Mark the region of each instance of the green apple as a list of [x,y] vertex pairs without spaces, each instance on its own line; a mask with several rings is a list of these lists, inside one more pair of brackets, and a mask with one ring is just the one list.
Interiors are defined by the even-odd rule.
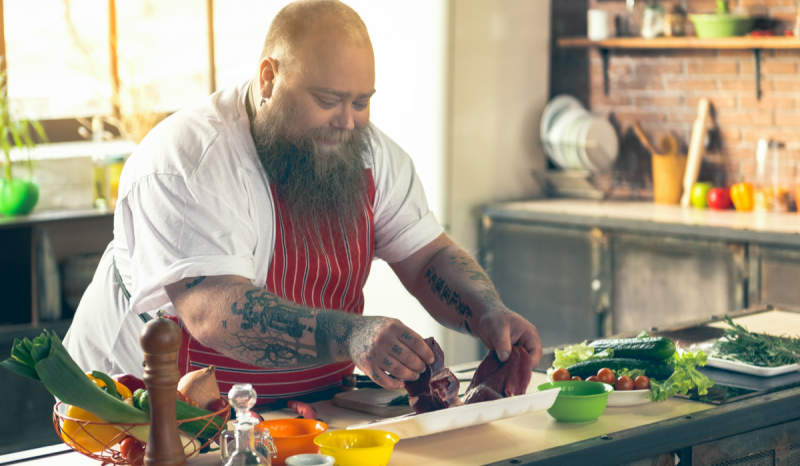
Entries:
[[714,187],[712,183],[708,182],[698,182],[693,185],[690,195],[690,201],[693,206],[697,208],[704,209],[708,207],[707,200],[708,192]]

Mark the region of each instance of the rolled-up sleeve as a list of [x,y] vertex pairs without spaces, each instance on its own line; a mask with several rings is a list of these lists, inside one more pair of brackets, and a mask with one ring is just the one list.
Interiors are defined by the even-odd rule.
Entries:
[[158,308],[170,302],[163,287],[188,277],[226,275],[238,275],[252,280],[255,275],[252,234],[236,212],[199,186],[190,186],[182,176],[152,174],[137,181],[120,205],[130,257],[131,274],[134,279],[131,285],[131,308],[134,313],[141,314]]
[[402,261],[438,237],[443,231],[433,212],[429,210],[424,189],[409,155],[393,141],[373,127],[375,135],[374,144],[374,171],[376,187],[374,210],[375,232],[376,241],[375,256],[389,263]]

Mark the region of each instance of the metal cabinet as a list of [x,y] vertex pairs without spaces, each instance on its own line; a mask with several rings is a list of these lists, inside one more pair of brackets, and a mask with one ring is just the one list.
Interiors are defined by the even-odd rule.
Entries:
[[541,328],[546,328],[547,332],[541,332],[542,342],[545,348],[596,336],[599,326],[597,315],[591,311],[593,304],[591,286],[596,274],[592,258],[593,244],[591,229],[564,228],[499,221],[494,223],[489,218],[485,218],[486,246],[482,248],[484,265],[505,304]]
[[683,322],[722,315],[727,312],[766,302],[794,305],[800,304],[800,287],[788,285],[800,275],[800,250],[755,246],[744,241],[661,233],[631,228],[598,227],[506,216],[483,215],[480,257],[505,304],[538,326],[545,347],[592,338],[674,325]]
[[800,287],[797,282],[800,278],[800,248],[781,247],[772,245],[751,245],[749,249],[750,268],[749,297],[751,304],[765,303],[791,305],[797,305],[800,301]]

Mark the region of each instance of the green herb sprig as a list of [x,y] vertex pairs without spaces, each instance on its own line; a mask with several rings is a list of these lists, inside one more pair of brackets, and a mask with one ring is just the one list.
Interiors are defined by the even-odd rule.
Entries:
[[725,329],[723,337],[716,341],[714,345],[716,352],[715,357],[728,360],[764,367],[775,367],[800,363],[800,338],[794,338],[786,336],[772,336],[748,331],[744,326],[734,323],[730,317],[726,315],[724,320],[731,328]]

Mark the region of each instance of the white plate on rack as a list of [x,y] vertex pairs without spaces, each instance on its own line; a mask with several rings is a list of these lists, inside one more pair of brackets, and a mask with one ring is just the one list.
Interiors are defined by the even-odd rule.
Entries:
[[707,365],[711,367],[762,377],[771,377],[794,372],[800,370],[800,364],[796,364],[773,367],[762,367],[729,360],[708,357]]
[[581,149],[581,157],[587,165],[588,169],[594,172],[603,172],[611,168],[618,156],[619,146],[619,141],[616,131],[607,118],[601,117],[597,117],[592,119],[590,124],[585,127],[578,138],[578,144]]
[[554,389],[485,402],[449,408],[422,414],[412,414],[378,421],[370,423],[350,426],[346,429],[375,429],[395,433],[402,439],[408,439],[466,427],[481,425],[486,423],[519,416],[548,409],[554,404],[560,389]]
[[[562,115],[567,111],[578,108],[583,108],[583,104],[574,97],[569,95],[560,95],[553,98],[546,106],[542,114],[542,118],[540,124],[540,139],[543,143],[544,149],[548,156],[552,159],[555,157],[553,146],[549,139],[550,132],[558,119]],[[554,160],[557,165],[559,164]]]
[[548,140],[553,150],[553,155],[552,160],[560,167],[564,169],[572,169],[577,168],[573,164],[569,155],[570,143],[568,139],[570,131],[575,120],[587,114],[586,110],[582,108],[577,108],[566,111],[558,118],[549,133]]
[[610,407],[620,407],[633,406],[645,404],[651,401],[647,399],[647,395],[651,392],[648,390],[635,390],[621,391],[615,390],[609,394],[607,406]]

